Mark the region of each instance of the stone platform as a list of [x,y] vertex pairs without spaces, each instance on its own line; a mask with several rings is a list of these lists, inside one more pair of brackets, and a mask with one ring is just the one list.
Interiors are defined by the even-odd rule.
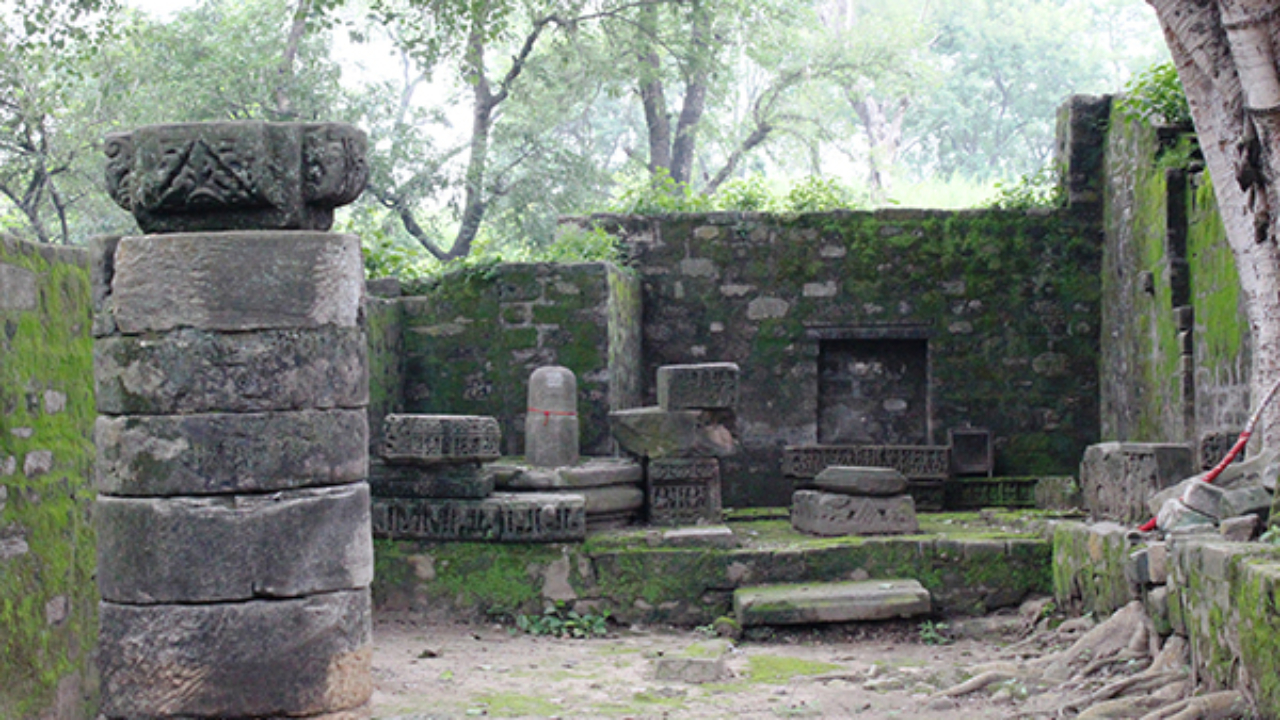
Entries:
[[[659,528],[632,528],[587,534],[583,543],[525,542],[498,544],[479,542],[379,541],[375,596],[379,609],[445,612],[464,617],[541,612],[547,602],[561,601],[598,613],[606,610],[620,623],[702,625],[732,613],[734,592],[741,588],[778,584],[914,579],[931,596],[933,611],[942,614],[979,614],[1019,604],[1025,597],[1052,591],[1051,543],[1039,530],[1052,515],[1037,512],[920,514],[918,533],[898,536],[815,538],[796,531],[780,510],[736,516],[708,537],[671,536]],[[375,506],[375,528],[381,519]]]

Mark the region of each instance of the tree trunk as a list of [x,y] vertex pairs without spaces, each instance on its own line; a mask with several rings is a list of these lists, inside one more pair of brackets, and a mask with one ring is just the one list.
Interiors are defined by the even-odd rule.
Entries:
[[299,0],[290,28],[285,47],[277,73],[275,92],[276,113],[281,119],[293,116],[291,93],[294,76],[294,70],[299,49],[306,27],[313,0]]
[[[1253,358],[1250,393],[1256,403],[1280,376],[1280,249],[1275,242],[1280,235],[1275,208],[1280,206],[1276,183],[1280,178],[1280,87],[1275,50],[1280,36],[1280,19],[1271,0],[1148,0],[1156,10],[1188,98],[1205,160],[1211,176],[1228,241],[1234,254],[1252,334]],[[1258,434],[1266,447],[1280,442],[1280,413],[1274,408],[1265,414]]]

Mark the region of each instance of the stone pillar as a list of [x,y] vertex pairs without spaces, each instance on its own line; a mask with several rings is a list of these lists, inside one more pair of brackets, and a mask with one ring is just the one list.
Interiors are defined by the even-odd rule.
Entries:
[[546,366],[533,371],[529,382],[525,442],[525,453],[528,464],[535,467],[562,467],[576,465],[579,459],[579,423],[577,415],[577,401],[576,378],[570,369],[559,366]]
[[359,320],[363,278],[359,238],[326,232],[335,206],[354,200],[365,184],[364,136],[348,125],[223,123],[148,127],[108,138],[108,185],[117,202],[133,212],[145,234],[95,247],[95,376],[99,416],[95,430],[99,569],[102,714],[111,720],[161,718],[362,717],[372,693],[370,594],[373,566],[369,508],[366,343]]

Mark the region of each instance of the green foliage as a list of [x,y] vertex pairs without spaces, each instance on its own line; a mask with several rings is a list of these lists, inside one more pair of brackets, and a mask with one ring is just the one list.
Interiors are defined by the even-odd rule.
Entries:
[[988,207],[1009,210],[1025,210],[1033,208],[1052,208],[1065,206],[1066,199],[1057,166],[1048,165],[1033,173],[1021,176],[1016,182],[1006,184],[1001,182],[995,182],[996,196],[988,203]]
[[950,644],[954,641],[944,633],[948,628],[947,624],[943,622],[934,622],[930,620],[925,620],[920,624],[918,629],[920,641],[924,644],[933,646]]
[[565,637],[579,639],[595,637],[605,637],[608,633],[608,611],[598,615],[591,613],[581,614],[569,608],[564,601],[557,601],[552,605],[548,605],[541,615],[517,615],[515,619],[517,628],[522,631],[537,636]]
[[636,172],[618,177],[618,187],[612,199],[606,206],[605,211],[619,214],[656,215],[683,212],[703,212],[712,208],[709,199],[692,191],[688,184],[678,182],[663,168],[655,176],[644,172]]
[[796,212],[825,212],[856,207],[857,203],[854,193],[836,179],[813,176],[809,176],[793,184],[783,199],[783,211]]
[[1172,62],[1156,63],[1133,77],[1125,86],[1123,95],[1118,101],[1118,108],[1122,117],[1129,122],[1142,121],[1155,124],[1191,125],[1192,121],[1188,102],[1175,66]]

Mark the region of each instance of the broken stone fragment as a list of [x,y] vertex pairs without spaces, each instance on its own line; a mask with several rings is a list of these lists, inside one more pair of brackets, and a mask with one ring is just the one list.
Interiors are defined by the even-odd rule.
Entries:
[[1157,516],[1157,525],[1163,532],[1170,532],[1202,526],[1212,531],[1216,524],[1216,519],[1190,508],[1178,498],[1167,500]]
[[1223,519],[1219,525],[1219,531],[1223,538],[1232,542],[1246,542],[1251,540],[1260,524],[1260,518],[1254,514],[1250,514]]
[[917,532],[919,528],[912,496],[906,495],[885,497],[853,496],[809,490],[800,490],[793,494],[791,521],[794,529],[811,534],[825,536],[907,534]]
[[658,406],[665,410],[700,409],[732,409],[737,405],[740,367],[734,363],[705,363],[706,364],[671,365],[658,367],[656,377]]
[[665,411],[656,406],[636,409],[614,411],[609,414],[614,437],[625,450],[641,457],[664,459],[663,458],[725,457],[737,453],[737,445],[729,428],[719,413],[695,410]]
[[916,580],[895,579],[851,582],[781,585],[740,588],[734,592],[734,610],[740,625],[745,626],[863,621],[914,617],[932,612],[930,593]]

